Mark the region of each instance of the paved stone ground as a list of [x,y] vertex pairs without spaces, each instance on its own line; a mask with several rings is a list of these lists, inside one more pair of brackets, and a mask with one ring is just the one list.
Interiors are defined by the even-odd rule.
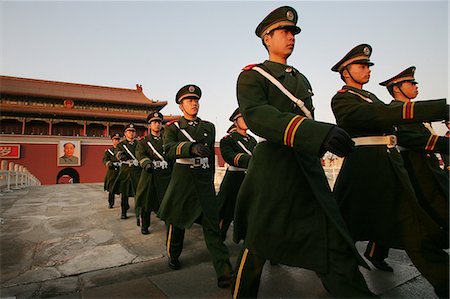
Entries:
[[[121,220],[117,196],[114,209],[107,209],[107,193],[103,192],[101,184],[68,184],[33,187],[8,193],[0,197],[0,234],[0,298],[230,298],[230,289],[217,289],[215,274],[204,243],[201,227],[195,226],[186,232],[184,250],[181,257],[182,269],[178,271],[168,270],[165,249],[165,225],[152,214],[151,235],[142,235],[131,210],[127,220]],[[392,250],[388,262],[396,269],[394,273],[361,270],[371,290],[385,298],[436,298],[429,283],[420,275],[402,251]],[[330,298],[315,274],[308,270],[266,263],[264,270],[259,294],[260,298]],[[239,251],[239,245],[233,243],[230,235],[226,242],[230,249],[233,264]],[[361,252],[365,249],[365,242],[356,244]],[[131,197],[130,201],[132,208],[134,202]]]

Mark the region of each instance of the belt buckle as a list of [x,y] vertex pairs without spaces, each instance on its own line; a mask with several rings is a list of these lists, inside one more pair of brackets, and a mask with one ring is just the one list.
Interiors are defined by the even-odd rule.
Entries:
[[194,166],[200,166],[201,164],[201,158],[194,158]]
[[390,135],[389,138],[389,142],[388,146],[387,144],[388,148],[392,148],[396,146],[397,144],[397,137],[394,135]]

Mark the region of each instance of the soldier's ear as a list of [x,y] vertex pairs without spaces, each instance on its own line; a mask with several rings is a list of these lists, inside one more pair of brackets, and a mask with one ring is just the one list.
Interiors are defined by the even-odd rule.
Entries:
[[181,101],[181,103],[179,105],[180,110],[184,112],[183,106]]

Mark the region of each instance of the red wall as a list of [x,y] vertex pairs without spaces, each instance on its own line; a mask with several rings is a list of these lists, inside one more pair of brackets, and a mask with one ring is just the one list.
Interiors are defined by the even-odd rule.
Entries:
[[[52,184],[56,184],[58,173],[63,169],[68,167],[64,166],[57,166],[57,144],[31,144],[21,143],[21,158],[6,160],[9,162],[13,162],[24,166],[35,176],[40,180],[42,185]],[[102,182],[106,173],[106,169],[102,162],[104,151],[112,146],[102,145],[81,145],[81,157],[82,159],[81,166],[69,166],[77,171],[80,177],[80,183]]]

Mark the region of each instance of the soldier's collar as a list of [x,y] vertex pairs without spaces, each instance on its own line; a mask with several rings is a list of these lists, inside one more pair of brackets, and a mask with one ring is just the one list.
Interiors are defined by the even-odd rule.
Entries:
[[[189,125],[190,121],[191,123],[192,121],[188,120],[183,117],[180,120],[180,127],[185,128]],[[194,120],[194,123],[195,121],[197,126],[201,121],[202,120],[198,117]]]
[[267,60],[262,64],[267,67],[272,75],[276,77],[281,77],[287,74],[293,74],[298,73],[298,70],[293,67],[289,65],[279,63]]
[[368,97],[372,94],[370,92],[365,90],[356,88],[348,85],[346,85],[341,89],[351,90],[366,97]]

